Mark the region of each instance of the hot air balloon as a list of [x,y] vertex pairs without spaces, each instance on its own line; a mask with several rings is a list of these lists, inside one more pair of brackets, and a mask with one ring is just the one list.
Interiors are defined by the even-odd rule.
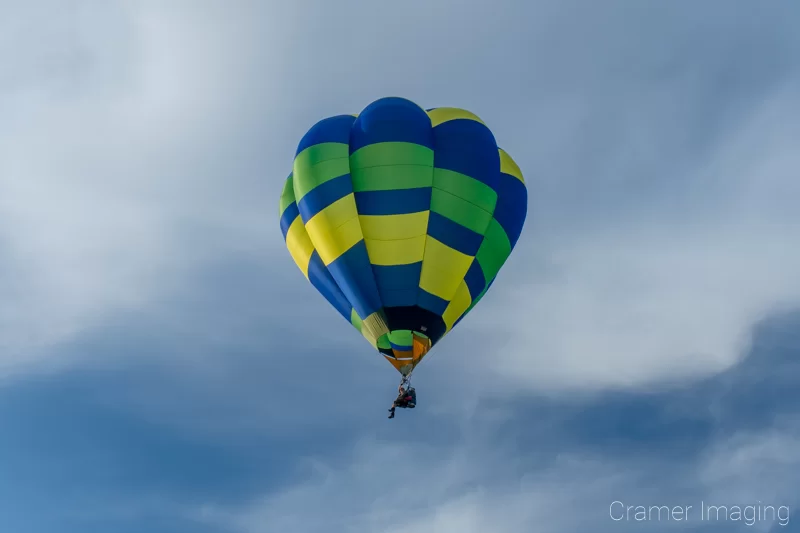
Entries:
[[519,239],[527,213],[527,192],[522,173],[512,158],[497,146],[494,135],[478,116],[463,109],[444,107],[425,110],[407,99],[391,97],[374,101],[358,115],[339,115],[321,120],[310,129],[298,144],[291,174],[286,179],[280,201],[280,225],[289,253],[306,278],[354,328],[406,378],[437,343],[448,334],[484,296]]

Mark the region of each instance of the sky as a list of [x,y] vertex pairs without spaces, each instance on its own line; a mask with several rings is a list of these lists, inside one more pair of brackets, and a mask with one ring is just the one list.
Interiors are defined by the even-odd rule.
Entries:
[[[548,533],[800,531],[800,169],[800,34],[796,30],[800,7],[796,2],[531,0],[366,2],[357,0],[109,2],[98,0],[0,2],[0,526],[13,533],[362,533]],[[300,138],[320,118],[359,111],[383,95],[408,97],[424,108],[450,106],[470,109],[485,121],[525,174],[530,208],[521,240],[484,299],[414,372],[419,406],[385,419],[399,376],[314,290],[291,261],[279,228],[278,200]],[[692,508],[684,515],[651,514],[638,521],[635,506]],[[743,515],[703,514],[708,505],[744,508]]]

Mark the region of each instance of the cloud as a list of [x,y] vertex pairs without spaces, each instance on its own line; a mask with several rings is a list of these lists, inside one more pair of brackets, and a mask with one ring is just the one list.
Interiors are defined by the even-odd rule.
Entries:
[[[668,462],[654,457],[646,462],[611,459],[590,449],[559,454],[541,466],[526,464],[526,454],[509,454],[507,449],[458,442],[432,450],[412,438],[403,444],[371,439],[359,442],[348,456],[309,461],[305,479],[238,507],[203,506],[194,516],[198,521],[243,533],[261,533],[287,528],[300,532],[325,530],[339,532],[375,531],[385,533],[404,531],[465,533],[482,531],[515,532],[533,529],[549,533],[568,532],[590,527],[598,531],[674,530],[675,521],[653,519],[645,524],[633,518],[615,522],[610,515],[610,504],[618,500],[626,506],[692,506],[691,514],[678,525],[708,531],[737,531],[740,524],[724,521],[709,524],[700,522],[701,504],[733,506],[757,505],[792,508],[798,501],[790,496],[798,484],[792,473],[797,461],[795,437],[776,431],[715,443],[698,460],[690,456]],[[777,520],[761,520],[755,530],[767,531]],[[777,517],[785,521],[786,509]]]
[[[660,378],[714,372],[729,365],[746,344],[749,324],[771,308],[797,299],[796,257],[789,244],[799,224],[793,208],[796,122],[785,119],[796,106],[797,73],[789,59],[798,42],[784,7],[773,7],[748,18],[749,8],[725,6],[730,17],[685,17],[683,7],[604,9],[577,2],[508,3],[505,10],[485,5],[466,12],[442,1],[381,6],[317,2],[302,5],[245,3],[235,11],[210,1],[202,11],[154,4],[98,8],[88,1],[52,17],[37,7],[22,8],[16,25],[6,22],[5,75],[0,82],[5,100],[0,191],[0,253],[2,265],[0,324],[3,368],[22,367],[115,313],[157,308],[169,292],[184,290],[209,264],[228,257],[260,261],[288,297],[306,290],[284,253],[270,197],[276,198],[298,138],[321,116],[358,110],[376,97],[397,93],[430,105],[462,105],[478,112],[524,168],[530,185],[531,215],[519,248],[484,302],[433,355],[445,361],[464,346],[507,346],[496,358],[471,358],[473,370],[522,387],[633,386]],[[442,21],[470,30],[453,35],[442,30]]]
[[7,42],[0,53],[6,75],[0,81],[4,119],[0,132],[0,251],[2,274],[0,286],[0,369],[22,368],[80,332],[97,325],[110,314],[155,305],[158,297],[172,290],[193,268],[227,251],[253,251],[263,246],[266,212],[236,210],[256,196],[247,186],[232,187],[226,174],[241,172],[231,161],[239,154],[219,142],[240,127],[231,106],[248,86],[242,75],[248,56],[246,43],[260,35],[242,12],[212,8],[196,12],[143,5],[131,9],[80,1],[69,9],[53,4],[53,11],[27,6],[3,23]]
[[[800,282],[795,274],[800,266],[800,253],[793,252],[791,233],[775,235],[769,230],[725,228],[719,230],[707,229],[666,237],[653,234],[628,238],[608,235],[587,235],[591,242],[549,250],[559,274],[558,279],[533,282],[514,280],[518,287],[505,288],[491,302],[480,318],[475,317],[468,327],[501,332],[507,340],[487,363],[507,379],[539,388],[597,388],[641,385],[660,379],[676,379],[717,372],[734,363],[748,346],[751,327],[765,315],[800,300]],[[492,313],[493,307],[512,311]]]
[[[778,405],[761,401],[794,366],[797,349],[796,316],[769,318],[769,326],[759,330],[747,357],[720,375],[659,391],[623,392],[577,398],[526,397],[483,401],[462,430],[452,433],[444,429],[453,422],[426,409],[411,416],[437,419],[435,433],[393,428],[356,432],[350,446],[295,457],[294,483],[267,484],[263,494],[237,504],[206,503],[189,515],[202,523],[239,533],[260,533],[286,528],[296,531],[392,532],[410,529],[417,532],[538,531],[560,533],[591,528],[599,532],[690,529],[704,532],[784,530],[780,524],[798,503],[796,470],[800,429],[796,415],[796,390],[779,388],[781,401]],[[625,520],[612,520],[610,506],[615,500],[632,507],[692,506],[688,516],[677,522],[655,512],[647,522],[635,519],[636,508]],[[779,515],[744,523],[748,516],[708,520],[707,506],[773,506]],[[393,423],[410,424],[411,419],[402,413]],[[499,409],[511,414],[505,418],[492,415]],[[755,369],[762,371],[760,379],[753,381]]]
[[707,452],[707,457],[697,475],[700,486],[709,489],[708,501],[746,502],[753,504],[760,502],[778,502],[796,504],[798,499],[791,496],[798,484],[796,479],[789,473],[796,471],[800,463],[800,426],[795,422],[787,426],[783,424],[769,429],[763,432],[743,432],[717,444]]
[[[301,4],[269,2],[113,5],[93,2],[26,4],[0,22],[0,376],[31,367],[57,371],[82,359],[88,364],[50,379],[3,381],[1,412],[10,429],[0,441],[15,483],[0,484],[13,528],[160,531],[438,531],[642,532],[641,522],[612,522],[607,508],[614,499],[633,505],[784,503],[797,506],[796,319],[759,321],[800,301],[797,196],[798,83],[796,5],[644,5],[636,2],[518,1],[470,6],[447,0],[386,4],[320,0]],[[525,171],[530,190],[530,217],[518,249],[483,302],[433,353],[416,379],[421,407],[390,422],[382,418],[397,374],[326,304],[290,262],[277,227],[277,198],[298,139],[319,117],[358,110],[387,93],[407,96],[426,106],[460,105],[478,112]],[[735,525],[691,522],[699,531],[731,532]],[[647,530],[674,529],[675,524],[647,523]]]
[[[546,490],[554,488],[567,470],[587,480],[600,470],[589,461],[568,461],[564,470],[537,474],[539,481],[520,481],[522,489],[485,481],[494,467],[499,467],[507,473],[508,467],[499,455],[487,449],[458,444],[452,447],[429,447],[413,439],[401,444],[369,438],[356,443],[351,452],[334,465],[316,460],[310,462],[310,479],[259,499],[239,509],[222,509],[212,506],[202,507],[197,516],[213,524],[226,524],[236,532],[259,533],[285,528],[300,532],[321,530],[393,532],[410,529],[421,533],[430,531],[461,532],[481,531],[488,527],[494,531],[509,532],[522,530],[537,518],[554,518],[566,509],[569,499],[564,490],[546,495]],[[593,477],[592,488],[608,482]]]
[[[630,133],[624,130],[608,155],[607,167],[598,171],[606,191],[595,198],[597,203],[577,218],[583,200],[558,204],[565,214],[576,218],[567,224],[545,204],[550,199],[536,195],[544,178],[529,177],[533,214],[524,237],[491,292],[460,326],[467,338],[447,350],[473,352],[473,364],[485,363],[491,370],[517,386],[555,390],[639,386],[662,380],[679,379],[718,372],[736,362],[747,349],[752,326],[770,313],[788,309],[800,302],[800,252],[793,243],[800,232],[800,217],[792,205],[800,193],[794,171],[800,163],[793,141],[800,133],[796,119],[798,78],[793,78],[766,91],[765,100],[752,104],[733,127],[716,132],[705,155],[674,177],[661,175],[657,155],[649,164],[658,179],[638,184],[626,157],[617,154],[630,151]],[[633,133],[659,121],[650,116],[659,111],[643,108]],[[617,183],[602,180],[617,164],[621,165]],[[484,350],[468,350],[480,337],[487,337]],[[477,357],[495,346],[491,357]],[[586,182],[594,176],[587,168]]]

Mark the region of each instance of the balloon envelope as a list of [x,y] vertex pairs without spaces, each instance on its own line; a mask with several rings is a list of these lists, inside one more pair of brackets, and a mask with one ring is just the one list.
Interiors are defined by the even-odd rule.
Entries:
[[393,97],[376,100],[357,115],[340,115],[321,120],[308,131],[298,145],[292,172],[286,180],[280,202],[280,224],[290,255],[305,276],[333,307],[404,375],[408,374],[438,341],[466,316],[487,291],[518,241],[527,214],[527,192],[522,173],[510,156],[498,147],[493,134],[476,115],[459,108],[423,109],[407,99]]

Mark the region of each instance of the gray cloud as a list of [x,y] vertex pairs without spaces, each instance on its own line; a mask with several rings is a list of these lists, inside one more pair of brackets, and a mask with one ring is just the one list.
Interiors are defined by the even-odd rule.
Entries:
[[[757,333],[755,347],[744,361],[717,377],[660,390],[561,399],[519,398],[514,406],[503,400],[482,402],[460,432],[449,434],[445,417],[436,432],[392,431],[355,433],[351,445],[299,458],[296,483],[266,490],[264,495],[236,505],[202,504],[191,516],[200,522],[242,533],[260,533],[284,527],[299,531],[422,531],[540,531],[558,533],[591,528],[596,531],[671,531],[677,528],[707,532],[784,530],[776,519],[761,519],[750,525],[730,519],[709,521],[700,506],[781,506],[781,520],[797,506],[798,427],[796,415],[797,396],[786,377],[796,375],[796,314],[772,318]],[[615,500],[631,506],[693,506],[687,519],[675,520],[613,520],[609,508]],[[763,401],[775,393],[775,402]]]
[[[649,7],[625,1],[601,6],[581,2],[481,4],[467,10],[445,1],[384,6],[352,3],[242,3],[236,8],[209,1],[201,11],[184,4],[111,7],[83,1],[54,12],[27,7],[8,25],[2,59],[11,67],[1,83],[8,121],[3,128],[2,206],[3,306],[0,310],[5,366],[23,364],[117,311],[148,308],[210,262],[230,255],[263,261],[265,276],[275,276],[288,295],[310,293],[283,253],[274,205],[296,141],[321,116],[362,109],[373,98],[396,93],[429,105],[461,105],[481,114],[527,172],[531,197],[531,215],[522,242],[488,297],[437,352],[444,358],[468,344],[510,342],[510,349],[495,360],[473,358],[473,364],[541,386],[540,374],[554,385],[594,382],[599,386],[633,384],[667,375],[714,371],[734,361],[752,322],[775,305],[797,299],[796,258],[789,245],[798,225],[792,199],[794,156],[798,38],[788,23],[793,5],[753,8],[727,5]],[[505,326],[491,322],[495,307],[510,308],[505,292],[516,292],[514,319]],[[529,297],[515,289],[529,285]]]
[[[128,9],[81,2],[52,11],[21,7],[18,17],[5,20],[10,30],[0,58],[10,69],[2,84],[5,120],[0,133],[4,141],[0,148],[0,238],[4,275],[0,288],[0,340],[3,368],[26,364],[99,321],[107,314],[156,304],[153,300],[208,258],[236,251],[257,252],[265,246],[267,211],[252,209],[252,200],[263,192],[235,178],[245,174],[237,164],[236,117],[248,114],[247,108],[232,112],[242,90],[244,65],[229,58],[247,58],[240,50],[248,38],[246,13],[217,10],[194,13],[143,5]],[[250,39],[257,37],[251,25]]]
[[[446,446],[409,445],[367,436],[353,454],[318,460],[311,482],[272,492],[247,506],[208,505],[193,517],[252,533],[277,524],[313,531],[324,520],[341,521],[345,511],[350,530],[391,531],[400,524],[418,531],[518,531],[530,523],[557,533],[598,523],[612,493],[626,499],[641,493],[642,479],[657,471],[583,450],[571,451],[520,478],[492,442],[474,442],[473,416],[487,416],[486,433],[516,413],[504,406],[490,412],[447,395],[472,375],[487,396],[509,396],[520,391],[629,387],[717,372],[733,365],[749,343],[750,327],[766,313],[799,300],[796,208],[797,71],[790,61],[798,51],[788,7],[721,6],[724,17],[674,6],[651,10],[632,3],[594,7],[572,3],[509,4],[505,10],[487,4],[449,19],[454,3],[356,7],[345,2],[295,6],[242,4],[238,10],[208,3],[204,11],[143,4],[122,10],[90,4],[61,18],[30,14],[0,56],[13,74],[3,77],[0,207],[2,270],[0,317],[3,366],[19,365],[48,354],[51,367],[64,356],[63,343],[127,313],[151,314],[153,331],[166,330],[192,340],[165,350],[181,381],[130,395],[131,405],[155,419],[217,436],[279,429],[298,436],[309,419],[330,431],[341,421],[310,410],[303,400],[324,401],[329,377],[316,375],[304,386],[277,389],[287,408],[261,403],[262,382],[255,370],[295,377],[286,355],[334,349],[344,354],[338,370],[365,383],[389,368],[375,357],[355,368],[368,349],[310,289],[282,251],[275,205],[296,141],[313,122],[325,115],[358,110],[375,97],[396,93],[429,105],[462,105],[480,113],[527,172],[532,213],[523,241],[490,295],[426,363],[434,417],[473,428]],[[679,481],[662,482],[652,499],[709,496],[719,501],[785,496],[794,486],[796,430],[770,426],[715,440]],[[235,287],[231,274],[202,275],[227,260],[257,265],[247,278],[259,288]],[[424,487],[397,509],[390,481],[402,474]],[[384,392],[378,383],[364,387],[365,404],[341,411],[365,417]],[[218,306],[214,314],[167,308],[164,300],[175,298]],[[238,299],[202,301],[199,286],[228,286]],[[104,350],[72,350],[69,360],[135,353],[111,345]],[[279,340],[301,327],[303,347]],[[246,352],[261,363],[236,370]],[[248,337],[230,358],[230,337]],[[460,351],[471,351],[463,368],[451,363]],[[313,336],[297,322],[301,316],[317,325]],[[196,416],[200,392],[211,399]],[[316,501],[317,523],[308,512],[308,501]],[[240,324],[261,326],[252,334]]]
[[[120,5],[97,2],[19,4],[0,22],[0,376],[31,369],[54,372],[83,361],[78,383],[8,381],[0,411],[19,428],[0,442],[25,486],[13,491],[79,526],[141,522],[168,531],[180,520],[227,533],[273,531],[460,531],[642,531],[642,524],[610,522],[606,515],[612,498],[635,504],[747,503],[760,499],[797,504],[798,431],[791,364],[797,340],[752,328],[764,317],[800,301],[797,197],[800,38],[796,4],[671,3],[547,1],[474,4],[419,0],[390,4],[319,0],[307,2],[150,2]],[[531,213],[518,249],[481,305],[434,352],[416,378],[424,406],[390,426],[371,426],[397,376],[304,280],[285,252],[277,225],[277,199],[298,139],[321,116],[358,111],[374,99],[394,93],[428,106],[459,105],[479,113],[522,167],[529,184]],[[73,495],[70,513],[51,504],[60,488]],[[694,524],[699,531],[732,531],[730,524]],[[57,393],[12,396],[34,385]],[[345,391],[353,398],[331,407],[330,398]],[[395,484],[406,479],[413,489],[399,497]],[[475,387],[474,397],[462,398],[464,384]]]

